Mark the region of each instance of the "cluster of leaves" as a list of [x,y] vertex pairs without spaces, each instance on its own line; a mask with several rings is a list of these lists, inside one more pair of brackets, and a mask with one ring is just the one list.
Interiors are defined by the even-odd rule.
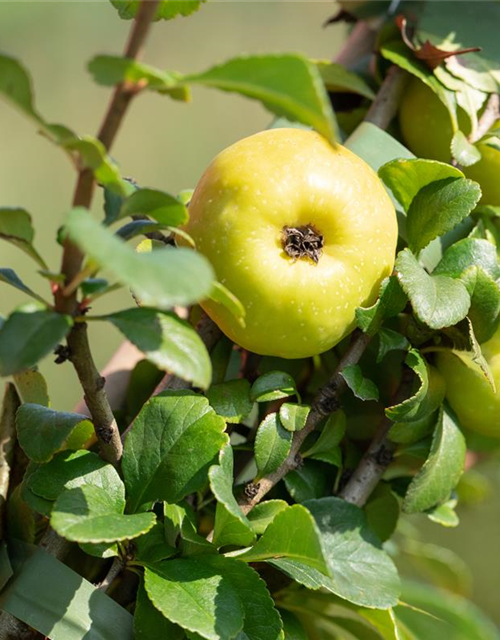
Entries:
[[[78,287],[80,316],[61,315],[42,295],[29,289],[11,269],[0,268],[0,279],[33,298],[2,320],[0,332],[0,375],[13,377],[15,387],[8,384],[0,424],[1,434],[15,430],[17,477],[8,494],[6,533],[9,544],[0,547],[1,607],[51,638],[83,638],[89,631],[104,638],[205,638],[209,640],[265,640],[323,638],[407,640],[444,635],[461,640],[499,638],[493,626],[465,599],[467,574],[457,559],[405,535],[408,514],[421,513],[444,526],[457,526],[456,489],[464,468],[466,442],[456,419],[444,401],[445,385],[432,360],[434,351],[448,349],[492,381],[481,346],[497,329],[500,315],[500,267],[497,256],[496,209],[479,207],[480,188],[453,165],[414,158],[393,136],[363,122],[344,143],[376,169],[392,196],[398,213],[400,241],[394,274],[383,282],[376,304],[356,311],[357,328],[372,339],[361,362],[341,369],[347,388],[342,407],[306,432],[314,401],[348,347],[350,337],[329,353],[305,360],[255,359],[222,336],[210,354],[194,327],[199,308],[194,307],[190,321],[181,320],[173,307],[189,307],[209,297],[226,307],[244,324],[244,309],[232,293],[215,281],[212,269],[181,227],[187,221],[189,193],[175,196],[126,181],[100,141],[47,122],[36,110],[28,74],[16,60],[0,55],[0,93],[24,113],[81,168],[88,168],[104,190],[104,218],[99,224],[81,207],[68,212],[59,240],[73,242],[87,257],[84,267],[72,284],[51,270],[35,248],[32,218],[24,209],[0,209],[0,236],[27,252],[53,288]],[[122,57],[98,56],[88,66],[96,82],[109,86],[124,83],[135,91],[148,90],[187,102],[191,86],[205,85],[255,98],[281,119],[313,128],[332,141],[344,137],[330,105],[327,92],[354,93],[371,102],[375,91],[360,77],[336,64],[287,54],[239,57],[197,75],[168,72]],[[91,417],[51,409],[47,385],[35,365],[58,346],[76,324],[91,320],[109,322],[145,354],[131,378],[126,405],[116,416],[125,435],[123,457],[117,468],[98,456]],[[498,86],[475,87],[476,75],[494,77],[491,70],[459,73],[450,61],[431,72],[392,32],[381,44],[380,69],[387,59],[427,82],[453,114],[469,100],[485,100]],[[397,462],[362,507],[337,497],[361,459],[378,421],[389,421],[388,443]],[[138,306],[101,316],[86,316],[88,305],[122,285],[130,289]],[[75,544],[73,570],[34,545],[49,525],[59,536]],[[137,582],[118,585],[115,600],[93,586],[111,562],[127,568]],[[394,562],[408,557],[426,579],[461,595],[451,595],[401,580]],[[190,13],[200,3],[163,0],[155,17],[165,19]],[[152,394],[163,371],[185,380],[185,387]],[[249,500],[261,483],[279,474],[266,498],[249,511]],[[133,18],[139,1],[112,0],[123,19]],[[460,164],[471,149],[456,134],[453,145]],[[297,458],[292,445],[299,432],[307,433]],[[410,381],[403,400],[396,395],[406,377]],[[145,236],[135,249],[127,242]]]

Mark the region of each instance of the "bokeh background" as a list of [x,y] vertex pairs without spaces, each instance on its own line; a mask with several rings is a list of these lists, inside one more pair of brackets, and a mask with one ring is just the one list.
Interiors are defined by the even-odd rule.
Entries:
[[[86,70],[87,62],[98,53],[120,54],[129,29],[129,23],[120,20],[108,2],[12,2],[0,0],[0,50],[21,60],[32,74],[38,111],[49,121],[64,124],[80,133],[96,133],[111,91],[95,85]],[[228,94],[195,87],[191,104],[185,105],[154,94],[146,94],[134,103],[112,153],[121,166],[123,175],[132,177],[140,184],[175,193],[194,186],[213,155],[231,143],[266,127],[271,117],[259,104]],[[155,25],[143,60],[159,67],[184,72],[197,72],[240,53],[299,51],[315,58],[332,58],[339,51],[347,31],[343,24],[322,28],[325,21],[337,11],[334,2],[210,2],[190,18]],[[31,123],[5,103],[0,102],[0,206],[23,206],[33,215],[36,231],[36,245],[53,270],[58,270],[61,251],[53,239],[70,205],[75,173],[62,152],[38,135]],[[449,531],[420,517],[414,520],[423,540],[449,546],[467,562],[473,574],[472,598],[500,625],[498,586],[500,579],[500,503],[496,497],[500,488],[500,475],[496,461],[482,467],[491,483],[489,498],[479,505],[460,508],[461,526]],[[56,366],[49,357],[40,366],[48,381],[54,408],[70,410],[80,397],[76,378],[69,364]],[[0,246],[0,266],[12,266],[30,287],[49,297],[48,284],[19,250],[3,242]],[[91,324],[91,341],[98,366],[103,366],[120,342],[120,335],[104,323]],[[95,314],[127,306],[131,301],[125,292],[116,292],[94,306]],[[0,285],[0,314],[5,315],[26,298],[6,286]],[[94,209],[97,216],[101,212],[102,198],[98,192]]]

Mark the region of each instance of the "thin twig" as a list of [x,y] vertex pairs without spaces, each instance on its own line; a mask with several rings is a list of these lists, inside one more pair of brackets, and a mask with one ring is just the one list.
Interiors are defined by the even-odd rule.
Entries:
[[4,539],[3,530],[3,513],[8,494],[12,464],[16,439],[16,431],[15,422],[16,412],[20,405],[20,400],[15,387],[13,383],[6,383],[2,406],[2,412],[0,418],[0,539]]
[[122,572],[126,565],[126,559],[122,557],[116,557],[113,561],[109,570],[102,582],[98,585],[98,589],[106,592],[109,588],[113,582]]
[[290,452],[286,459],[277,470],[261,479],[258,483],[247,485],[245,495],[240,502],[240,506],[246,515],[285,475],[299,466],[301,462],[300,449],[308,435],[314,431],[322,420],[340,407],[340,396],[347,386],[345,380],[340,373],[347,366],[355,364],[359,361],[370,341],[371,337],[363,333],[356,333],[349,348],[341,359],[328,383],[320,389],[313,402],[304,429],[294,433],[293,441]]
[[484,111],[480,118],[475,131],[469,137],[469,141],[473,143],[481,139],[500,118],[500,96],[497,94],[491,94],[488,100]]
[[[394,422],[384,416],[369,446],[349,480],[339,494],[345,500],[360,507],[364,505],[379,482],[392,460],[396,445],[388,438],[388,434]],[[402,374],[402,379],[398,390],[392,400],[392,404],[398,404],[408,397],[413,377],[411,369],[405,368]]]
[[[68,345],[71,351],[71,361],[76,370],[85,395],[85,400],[90,411],[103,458],[116,465],[122,456],[123,449],[117,424],[115,420],[104,389],[104,382],[95,365],[91,352],[85,323],[75,323],[67,338]],[[108,151],[115,139],[131,100],[137,92],[128,83],[121,83],[116,88],[99,131],[98,137]],[[156,12],[159,0],[142,0],[123,56],[132,60],[137,58],[143,46],[152,20]],[[84,255],[76,245],[66,239],[64,246],[61,270],[65,277],[66,286],[74,281],[81,271]],[[88,168],[80,169],[72,205],[89,208],[92,200],[95,183],[93,174]],[[74,316],[78,311],[77,289],[60,287],[55,294],[56,311]]]
[[403,91],[408,78],[408,74],[404,70],[394,64],[388,71],[379,91],[364,120],[373,124],[385,130],[396,115]]

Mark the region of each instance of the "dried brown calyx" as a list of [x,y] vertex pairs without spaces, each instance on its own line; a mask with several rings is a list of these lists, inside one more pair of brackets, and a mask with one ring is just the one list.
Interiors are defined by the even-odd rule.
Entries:
[[293,227],[284,226],[282,234],[282,245],[285,253],[295,261],[302,258],[308,258],[318,263],[322,253],[322,249],[324,245],[324,241],[323,237],[312,225],[308,224],[303,226]]

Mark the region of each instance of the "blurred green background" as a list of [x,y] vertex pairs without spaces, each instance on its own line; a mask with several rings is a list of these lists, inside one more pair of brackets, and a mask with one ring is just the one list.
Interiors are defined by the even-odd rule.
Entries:
[[[65,124],[80,133],[96,133],[111,91],[93,84],[85,65],[96,53],[121,53],[130,24],[121,20],[108,2],[0,2],[0,50],[20,59],[32,73],[38,110],[50,121]],[[191,104],[181,104],[153,94],[144,94],[132,107],[112,153],[125,175],[132,177],[143,186],[157,187],[172,193],[194,186],[211,158],[224,147],[267,126],[271,116],[256,103],[231,95],[196,87]],[[333,58],[347,33],[344,25],[321,26],[336,10],[334,2],[210,2],[190,18],[155,25],[143,59],[162,68],[190,72],[199,71],[240,53],[299,51],[316,58]],[[0,206],[22,206],[32,213],[37,231],[36,245],[53,270],[59,269],[61,250],[53,241],[70,205],[74,183],[74,172],[63,153],[40,136],[29,122],[5,103],[0,103]],[[495,498],[500,488],[500,476],[497,463],[490,463],[485,470],[492,483],[490,498],[478,506],[460,508],[462,523],[458,529],[447,530],[420,517],[415,520],[423,540],[449,546],[470,565],[474,577],[472,599],[500,624],[497,587],[500,577],[500,502]],[[57,366],[48,357],[40,367],[48,380],[54,408],[70,410],[80,397],[76,378],[69,364]],[[3,242],[0,246],[0,266],[12,266],[29,286],[49,297],[48,285],[18,250]],[[91,337],[96,361],[101,367],[120,343],[120,335],[104,324],[91,324]],[[130,305],[130,297],[123,292],[113,294],[93,307],[96,314]],[[25,298],[6,286],[0,289],[0,313],[6,315]],[[98,192],[94,209],[97,215],[102,205],[102,196]]]

